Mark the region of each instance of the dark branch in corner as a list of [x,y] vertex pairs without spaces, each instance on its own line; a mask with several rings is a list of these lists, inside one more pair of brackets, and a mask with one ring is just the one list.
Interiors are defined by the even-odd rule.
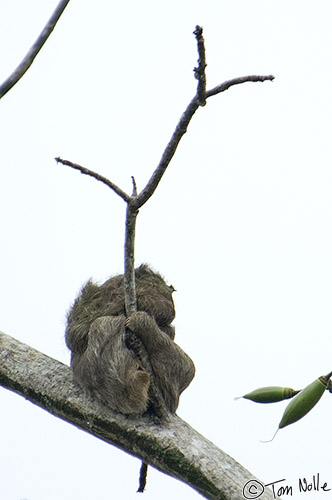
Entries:
[[61,0],[55,10],[51,17],[45,26],[41,33],[24,58],[19,65],[14,71],[0,86],[0,99],[19,81],[32,64],[35,58],[43,46],[55,27],[57,23],[63,12],[70,0]]

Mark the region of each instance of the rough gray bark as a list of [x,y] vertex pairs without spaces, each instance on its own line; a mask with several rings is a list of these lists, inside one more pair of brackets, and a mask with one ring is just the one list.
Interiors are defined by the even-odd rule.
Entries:
[[[137,457],[161,471],[181,480],[199,492],[207,499],[220,500],[239,500],[243,497],[243,489],[246,482],[257,479],[241,465],[197,432],[177,416],[170,414],[168,422],[162,424],[154,422],[148,417],[133,419],[114,413],[86,397],[72,382],[72,373],[69,367],[10,337],[0,332],[0,385],[15,392],[56,416]],[[258,497],[262,500],[270,500],[274,498],[271,490],[266,490]]]

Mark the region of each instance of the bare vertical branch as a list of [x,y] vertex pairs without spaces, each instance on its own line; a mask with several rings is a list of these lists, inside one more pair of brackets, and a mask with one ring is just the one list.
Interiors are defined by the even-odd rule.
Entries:
[[195,77],[198,81],[197,94],[197,98],[200,106],[205,106],[206,102],[206,77],[205,70],[207,65],[206,63],[205,48],[203,34],[203,28],[197,25],[195,31],[193,32],[196,38],[199,57],[198,60],[198,67],[195,67],[194,70]]
[[132,196],[135,197],[137,196],[137,187],[136,182],[134,176],[131,176],[132,180],[133,187]]
[[[138,213],[136,201],[136,197],[133,196],[127,204],[126,219],[125,244],[125,265],[124,282],[126,315],[129,316],[137,310],[136,288],[135,277],[135,260],[134,256],[135,244],[135,236],[136,220]],[[140,362],[143,369],[150,374],[150,380],[149,397],[154,414],[161,420],[165,422],[168,421],[168,413],[161,393],[155,381],[153,370],[149,358],[148,354],[144,345],[139,337],[128,329],[126,329],[125,340],[127,347],[132,350]],[[136,192],[136,182],[132,191]],[[144,468],[142,463],[143,473]]]
[[136,220],[139,211],[134,207],[132,202],[129,202],[127,206],[126,217],[125,244],[124,280],[125,298],[125,303],[126,315],[128,316],[137,310],[136,297],[135,272],[134,267],[135,260],[134,256]]
[[51,17],[45,26],[41,33],[19,65],[14,71],[0,86],[0,99],[19,81],[32,64],[35,58],[43,46],[55,27],[64,10],[68,4],[70,0],[61,0],[55,10]]

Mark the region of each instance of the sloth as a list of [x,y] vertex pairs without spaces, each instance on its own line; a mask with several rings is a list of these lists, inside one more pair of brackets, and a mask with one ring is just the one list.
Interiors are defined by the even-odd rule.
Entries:
[[[179,403],[179,396],[192,380],[195,373],[195,367],[189,356],[174,342],[175,330],[171,324],[175,316],[175,311],[172,295],[174,288],[168,285],[160,275],[144,264],[135,270],[137,305],[137,311],[126,318],[125,313],[124,276],[120,275],[111,278],[99,286],[90,281],[84,286],[69,312],[67,318],[67,326],[65,336],[67,345],[71,351],[71,365],[74,379],[87,394],[113,410],[128,415],[141,415],[151,409],[150,388],[152,375],[169,412],[175,413]],[[126,337],[127,328],[142,341],[152,369],[152,374],[147,372],[132,349],[127,348]]]

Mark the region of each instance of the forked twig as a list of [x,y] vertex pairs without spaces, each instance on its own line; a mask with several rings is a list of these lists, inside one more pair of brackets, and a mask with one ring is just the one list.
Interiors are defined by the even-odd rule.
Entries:
[[189,124],[195,112],[200,106],[204,106],[207,98],[223,92],[233,86],[247,82],[261,82],[274,80],[274,75],[268,75],[263,76],[257,75],[249,75],[228,80],[211,89],[206,92],[206,79],[205,72],[206,64],[204,40],[202,35],[203,30],[200,26],[196,26],[194,33],[196,37],[199,57],[198,61],[199,65],[194,70],[195,76],[198,80],[198,85],[196,94],[187,107],[180,119],[163,153],[160,161],[147,184],[139,194],[134,189],[133,196],[128,195],[112,182],[99,174],[84,167],[58,157],[56,161],[75,169],[79,170],[84,174],[89,175],[104,183],[120,196],[131,208],[131,214],[136,213],[141,206],[143,206],[154,193],[165,171],[173,157],[182,137],[186,132]]
[[[128,195],[112,182],[108,179],[95,172],[84,167],[59,157],[55,158],[57,162],[78,170],[82,173],[90,176],[103,183],[109,187],[121,197],[125,201],[132,204],[137,210],[147,202],[149,198],[153,195],[162,177],[174,155],[183,135],[186,133],[188,126],[194,114],[200,106],[197,93],[187,107],[176,127],[172,136],[164,151],[159,163],[148,182],[141,192],[137,196],[137,193],[132,196]],[[206,99],[223,92],[227,90],[231,87],[237,85],[247,82],[256,82],[273,81],[275,77],[271,75],[262,76],[258,75],[247,75],[249,76],[238,77],[224,82],[206,92]]]

